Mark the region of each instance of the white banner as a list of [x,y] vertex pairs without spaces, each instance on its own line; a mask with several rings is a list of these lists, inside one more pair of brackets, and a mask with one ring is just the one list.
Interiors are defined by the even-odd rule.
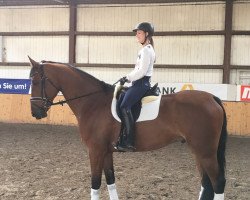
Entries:
[[184,90],[196,90],[205,91],[210,93],[220,98],[221,100],[234,101],[236,100],[237,89],[236,85],[222,84],[205,84],[187,83],[158,83],[159,87],[163,95],[165,94],[169,94],[178,92]]

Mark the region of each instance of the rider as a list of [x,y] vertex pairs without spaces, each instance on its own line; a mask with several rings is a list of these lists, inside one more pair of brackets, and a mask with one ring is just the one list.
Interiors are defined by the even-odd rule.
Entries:
[[132,31],[136,33],[136,37],[138,41],[142,45],[142,49],[139,51],[135,67],[131,72],[124,77],[120,79],[121,86],[125,84],[125,82],[132,82],[132,86],[128,89],[120,106],[121,113],[122,115],[121,119],[124,126],[123,130],[127,136],[127,138],[124,142],[117,144],[117,149],[123,151],[135,151],[134,142],[135,136],[134,132],[135,128],[135,122],[132,115],[131,111],[131,107],[136,103],[141,100],[144,95],[150,88],[150,79],[153,73],[153,67],[155,60],[155,56],[154,45],[152,37],[154,33],[154,28],[152,24],[147,22],[142,22],[137,25]]

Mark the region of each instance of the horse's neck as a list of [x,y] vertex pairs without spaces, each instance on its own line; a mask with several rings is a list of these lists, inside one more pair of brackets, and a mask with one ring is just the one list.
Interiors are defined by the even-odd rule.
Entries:
[[[77,118],[80,117],[81,113],[80,111],[89,104],[90,101],[93,101],[94,93],[97,92],[102,92],[103,89],[98,81],[90,78],[86,75],[86,77],[84,77],[79,74],[75,71],[69,68],[69,69],[66,68],[64,73],[58,76],[58,77],[62,77],[59,80],[61,87],[62,92],[66,100],[69,99],[76,98],[78,98],[74,100],[70,101],[67,102],[74,114],[75,114]],[[95,99],[96,102],[99,99]],[[83,96],[86,95],[85,97],[80,97]]]

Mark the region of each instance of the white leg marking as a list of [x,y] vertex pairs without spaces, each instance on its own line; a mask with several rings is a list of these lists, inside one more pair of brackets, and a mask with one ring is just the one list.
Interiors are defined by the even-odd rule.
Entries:
[[110,198],[110,200],[119,200],[116,188],[116,185],[114,184],[110,184],[112,185],[107,185]]
[[91,188],[91,200],[99,200],[99,189],[97,190]]
[[204,188],[205,187],[201,186],[201,190],[200,191],[198,200],[200,200],[202,194],[204,190]]
[[215,192],[214,196],[214,200],[224,200],[224,193],[222,194],[216,194]]

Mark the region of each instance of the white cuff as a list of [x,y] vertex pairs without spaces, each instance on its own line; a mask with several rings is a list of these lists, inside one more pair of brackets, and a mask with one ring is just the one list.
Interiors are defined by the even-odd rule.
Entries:
[[91,188],[91,200],[99,200],[99,189],[97,190]]

